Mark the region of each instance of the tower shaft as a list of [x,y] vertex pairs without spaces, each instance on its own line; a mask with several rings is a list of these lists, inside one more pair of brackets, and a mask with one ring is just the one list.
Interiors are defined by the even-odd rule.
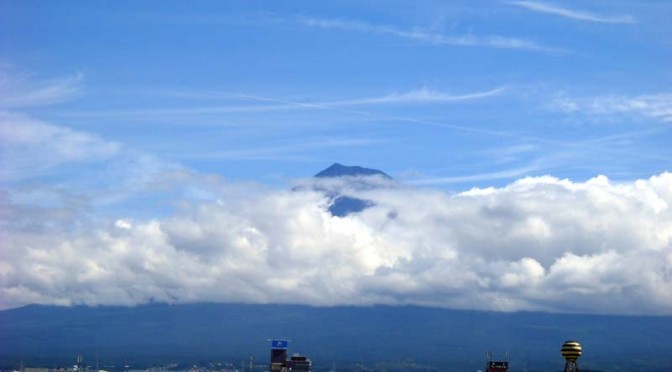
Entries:
[[567,361],[565,367],[564,372],[579,372],[578,363],[577,365],[576,361]]

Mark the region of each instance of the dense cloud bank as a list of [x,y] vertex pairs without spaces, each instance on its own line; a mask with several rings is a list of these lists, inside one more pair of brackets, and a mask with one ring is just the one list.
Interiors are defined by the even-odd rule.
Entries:
[[[626,314],[672,314],[672,174],[665,173],[631,183],[613,183],[601,175],[582,183],[547,177],[525,178],[501,188],[475,189],[455,194],[401,186],[376,178],[368,180],[384,187],[348,187],[349,180],[305,180],[302,185],[323,182],[315,187],[296,187],[288,191],[264,190],[246,194],[240,189],[215,182],[209,185],[211,198],[184,203],[178,211],[164,218],[133,220],[121,215],[106,222],[66,209],[17,203],[9,192],[2,195],[2,229],[0,267],[0,298],[4,308],[30,303],[107,305],[112,304],[132,305],[155,301],[172,303],[205,301],[259,303],[296,303],[322,306],[339,305],[405,304],[504,311],[529,310]],[[344,217],[335,217],[327,212],[329,199],[324,187],[373,202],[372,208]]]

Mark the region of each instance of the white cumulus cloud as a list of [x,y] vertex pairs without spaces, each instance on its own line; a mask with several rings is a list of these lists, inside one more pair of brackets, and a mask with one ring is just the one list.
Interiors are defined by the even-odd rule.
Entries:
[[581,183],[548,176],[522,179],[502,188],[476,189],[454,194],[376,182],[386,187],[350,187],[332,180],[329,186],[375,203],[371,208],[342,218],[328,214],[329,197],[307,186],[284,191],[258,189],[248,195],[237,189],[212,182],[213,199],[190,203],[172,216],[142,220],[118,218],[106,224],[74,223],[72,216],[46,215],[28,224],[20,223],[28,212],[3,198],[2,251],[0,258],[0,297],[4,308],[30,303],[69,304],[115,304],[132,305],[156,301],[175,303],[205,301],[260,303],[294,303],[324,306],[341,305],[400,304],[505,311],[529,310],[626,314],[672,314],[672,173],[665,173],[631,183],[615,183],[602,176]]

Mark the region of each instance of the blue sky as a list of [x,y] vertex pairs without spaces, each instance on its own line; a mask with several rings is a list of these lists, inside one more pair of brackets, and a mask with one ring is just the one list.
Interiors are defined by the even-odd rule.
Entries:
[[[52,102],[25,102],[20,111],[197,169],[237,179],[280,179],[309,176],[335,161],[376,167],[409,181],[474,176],[480,184],[498,184],[519,176],[549,174],[583,180],[601,173],[617,179],[642,178],[669,168],[669,141],[670,31],[664,20],[670,6],[664,2],[567,2],[560,4],[536,2],[391,2],[384,5],[365,2],[201,2],[192,5],[179,2],[80,2],[56,3],[23,1],[4,3],[2,58],[5,80],[12,79],[26,91],[53,86]],[[494,179],[510,172],[514,177]]]
[[[150,228],[155,221],[169,231],[171,219],[186,218],[183,210],[239,198],[266,198],[337,162],[381,169],[409,188],[460,196],[474,188],[502,193],[530,177],[545,185],[556,183],[570,191],[604,185],[607,195],[621,195],[628,200],[614,203],[612,208],[632,202],[631,195],[641,191],[644,182],[660,200],[667,200],[668,186],[654,186],[669,179],[672,135],[671,3],[663,1],[297,1],[202,1],[196,2],[162,1],[0,1],[0,114],[2,150],[3,230],[29,240],[7,239],[4,276],[14,272],[15,260],[22,259],[32,232],[59,230],[52,243],[81,242],[80,229]],[[58,299],[35,287],[31,295],[14,295],[5,307],[33,301],[64,303],[99,303],[63,293]],[[523,268],[531,257],[547,271],[568,252],[558,250],[547,259],[517,255],[510,260]],[[519,304],[493,308],[567,311],[563,307]],[[658,229],[639,242],[668,235],[669,209]],[[218,300],[262,302],[255,296],[233,295]],[[672,266],[669,244],[659,243],[662,260]],[[26,283],[4,281],[5,297]],[[468,305],[426,300],[431,305],[459,307]],[[667,302],[646,311],[670,313]],[[611,249],[595,242],[596,252],[608,254]],[[582,311],[609,312],[597,304]],[[138,295],[137,299],[118,302],[144,302],[150,295]],[[660,223],[661,216],[655,212],[650,223]],[[634,217],[644,207],[633,204]],[[399,302],[426,303],[404,297]],[[345,234],[356,234],[339,222]],[[381,231],[368,231],[374,241]],[[354,303],[345,295],[340,303]],[[625,305],[621,312],[637,312]]]

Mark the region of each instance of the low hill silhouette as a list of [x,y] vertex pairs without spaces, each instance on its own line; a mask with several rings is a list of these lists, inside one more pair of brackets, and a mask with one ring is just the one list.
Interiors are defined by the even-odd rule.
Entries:
[[457,371],[474,371],[482,368],[485,352],[492,349],[498,357],[508,352],[512,370],[547,371],[561,370],[563,365],[559,350],[566,339],[579,339],[585,351],[579,363],[586,369],[617,371],[669,371],[672,366],[672,317],[647,317],[513,313],[450,310],[409,306],[337,307],[321,308],[293,305],[189,304],[178,305],[151,304],[137,307],[63,307],[34,305],[0,312],[0,367],[11,367],[23,360],[25,364],[70,365],[75,355],[84,354],[90,362],[96,358],[109,364],[124,363],[144,367],[167,361],[186,362],[223,359],[239,360],[254,355],[259,364],[268,358],[268,338],[279,337],[292,339],[291,351],[308,355],[319,365],[383,361],[413,360]]

